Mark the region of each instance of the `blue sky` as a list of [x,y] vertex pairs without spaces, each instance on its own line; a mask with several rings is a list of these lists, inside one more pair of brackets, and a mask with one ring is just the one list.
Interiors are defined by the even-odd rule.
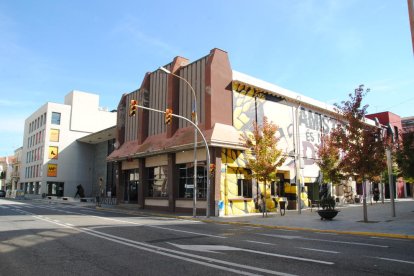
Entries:
[[170,62],[176,56],[183,56],[193,61],[209,53],[212,48],[219,48],[228,52],[233,69],[330,104],[337,103],[348,99],[348,94],[361,83],[372,90],[365,99],[369,113],[391,111],[403,117],[414,115],[414,61],[406,0],[385,1],[327,0],[238,0],[178,1],[160,0],[154,1],[54,0],[0,0],[0,156],[11,155],[23,142],[24,120],[46,102],[63,103],[65,95],[74,89],[100,94],[100,106],[115,109],[122,94],[136,89],[140,86],[144,74]]

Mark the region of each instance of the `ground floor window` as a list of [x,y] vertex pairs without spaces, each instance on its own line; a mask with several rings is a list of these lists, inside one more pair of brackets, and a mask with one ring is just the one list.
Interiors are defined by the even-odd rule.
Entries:
[[[185,164],[179,164],[179,198],[193,198],[194,190],[194,163],[189,163]],[[197,193],[196,191],[197,198],[206,198],[206,194],[207,172],[205,162],[198,162],[196,171],[197,173]]]
[[238,194],[236,195],[241,196],[247,198],[252,198],[252,180],[250,179],[237,179]]
[[154,167],[148,168],[148,196],[151,197],[168,197],[167,176],[167,166],[157,166],[159,167]]
[[39,194],[40,193],[41,183],[42,182],[35,182],[35,185],[34,190],[35,194]]
[[64,182],[47,182],[48,196],[54,196],[63,197],[64,193]]

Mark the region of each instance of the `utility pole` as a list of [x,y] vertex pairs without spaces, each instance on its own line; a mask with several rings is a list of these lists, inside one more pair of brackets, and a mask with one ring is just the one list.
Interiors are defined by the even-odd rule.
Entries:
[[387,146],[386,151],[387,162],[388,172],[389,183],[390,197],[392,214],[392,218],[396,216],[395,208],[394,195],[394,186],[392,174],[392,166],[391,151],[389,147],[390,146]]

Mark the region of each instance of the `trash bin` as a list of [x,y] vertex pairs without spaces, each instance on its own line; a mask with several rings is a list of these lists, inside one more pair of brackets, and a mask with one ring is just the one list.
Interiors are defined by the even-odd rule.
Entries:
[[218,215],[221,216],[219,217],[224,216],[224,201],[220,200],[218,202]]

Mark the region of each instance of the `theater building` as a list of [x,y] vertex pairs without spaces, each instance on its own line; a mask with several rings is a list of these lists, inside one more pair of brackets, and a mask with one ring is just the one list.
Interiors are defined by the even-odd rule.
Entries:
[[[285,163],[277,171],[277,181],[269,184],[266,190],[266,202],[268,209],[274,208],[276,200],[286,198],[290,209],[297,209],[297,186],[301,186],[301,206],[306,206],[309,199],[317,198],[319,182],[319,169],[315,163],[316,155],[316,146],[320,143],[321,135],[328,133],[337,123],[338,115],[332,106],[233,70],[227,53],[219,49],[212,49],[209,54],[193,62],[181,57],[176,57],[172,62],[161,66],[188,81],[188,83],[173,75],[158,69],[148,73],[143,77],[142,84],[137,90],[121,96],[117,112],[116,149],[108,156],[107,161],[114,163],[118,202],[137,204],[138,208],[163,210],[173,212],[191,212],[194,202],[194,171],[197,176],[196,206],[198,214],[205,214],[207,191],[207,173],[211,173],[210,194],[210,215],[232,215],[258,212],[258,198],[264,194],[264,185],[248,178],[250,173],[245,164],[245,148],[240,133],[251,131],[254,122],[261,123],[264,116],[279,126],[280,148],[287,157]],[[197,139],[197,166],[194,170],[194,128],[190,123],[174,116],[170,125],[166,125],[164,114],[140,108],[135,116],[129,116],[130,100],[136,100],[139,105],[162,111],[172,109],[173,113],[189,119],[194,118],[194,109],[197,114],[198,124],[208,144],[211,161],[215,168],[212,172],[206,165],[206,148],[200,135]],[[193,105],[194,101],[191,86],[196,94],[196,110]]]

